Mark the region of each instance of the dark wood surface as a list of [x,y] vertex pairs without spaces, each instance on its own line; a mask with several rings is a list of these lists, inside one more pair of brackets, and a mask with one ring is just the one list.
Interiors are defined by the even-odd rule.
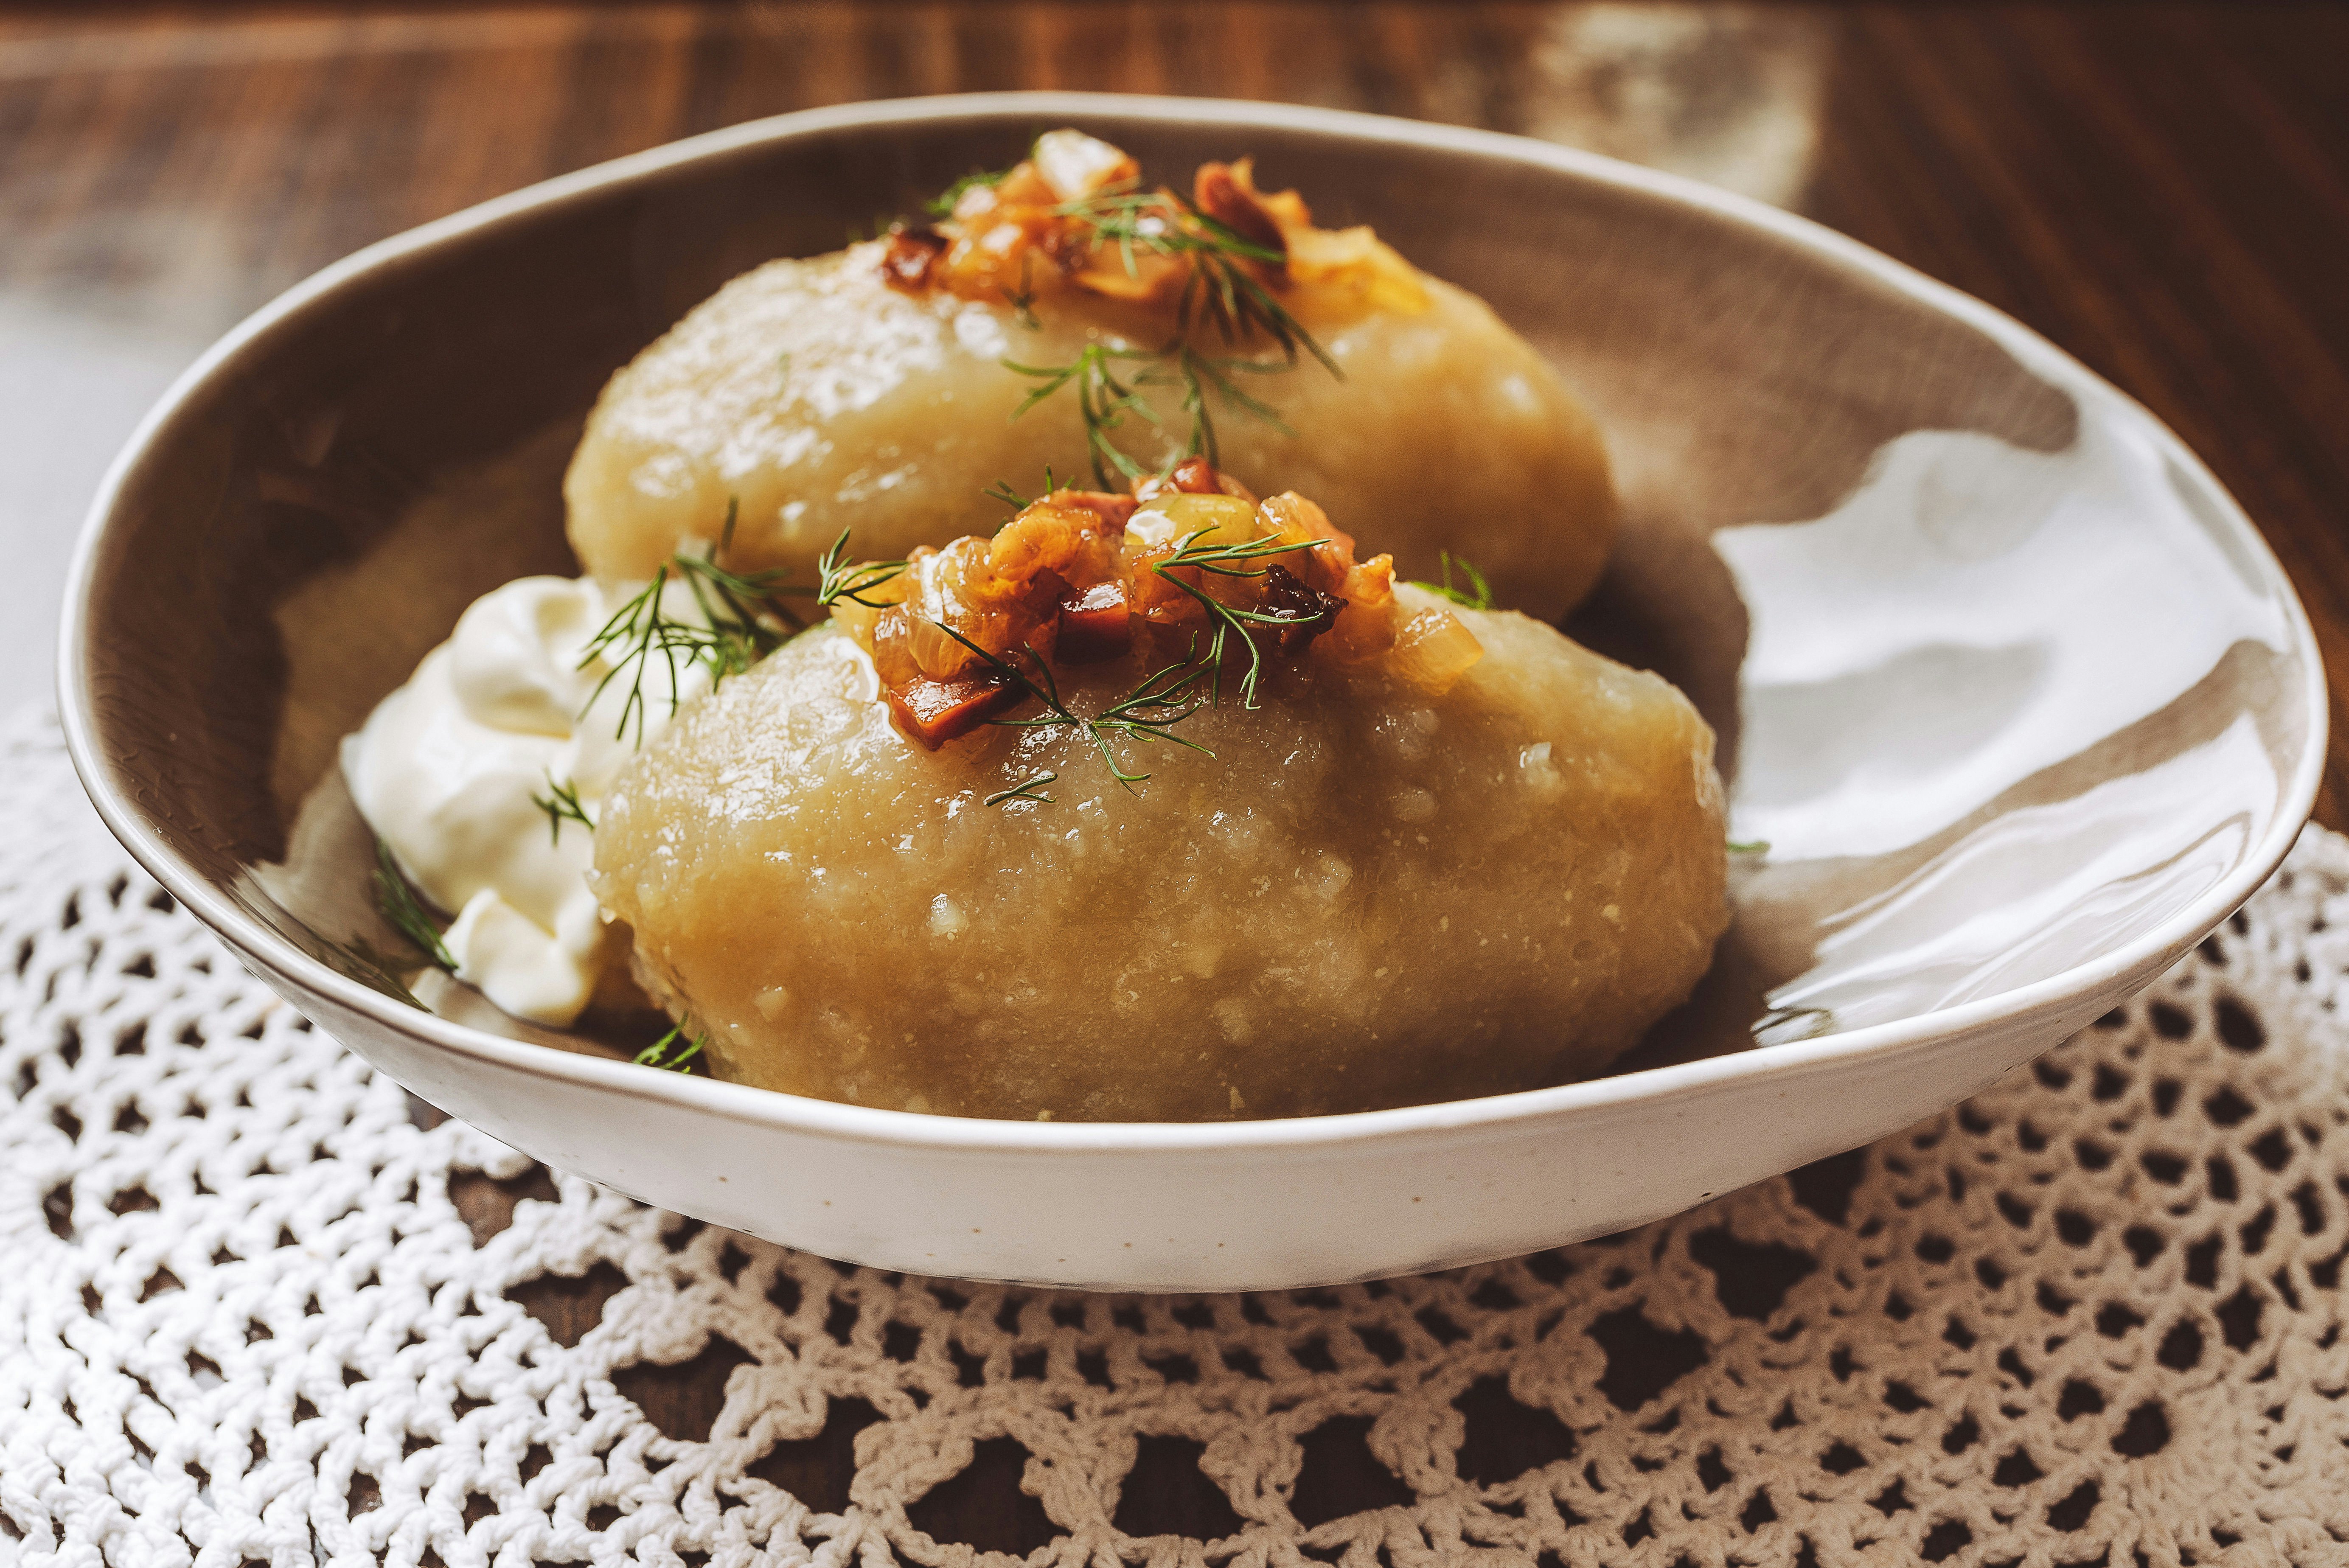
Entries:
[[[305,273],[367,242],[542,178],[743,119],[842,100],[970,89],[1059,87],[1289,99],[1541,134],[1714,179],[1801,211],[2016,315],[2147,404],[2207,459],[2263,529],[2313,615],[2337,696],[2322,821],[2349,827],[2349,6],[2243,4],[1703,5],[797,5],[0,7],[0,307],[22,320],[90,322],[97,347],[198,344]],[[1031,1501],[975,1469],[938,1491],[925,1520],[938,1535],[993,1546],[1035,1545],[1046,1526]],[[726,1366],[634,1369],[626,1390],[670,1433],[706,1432]],[[824,1507],[845,1495],[854,1421],[771,1461],[774,1476]],[[529,1304],[567,1342],[592,1327],[612,1280],[543,1281]],[[1219,1534],[1220,1501],[1174,1473],[1154,1483],[1159,1526]],[[481,1233],[494,1233],[533,1185],[477,1181],[460,1197]],[[1332,1472],[1332,1507],[1385,1497],[1393,1478]]]

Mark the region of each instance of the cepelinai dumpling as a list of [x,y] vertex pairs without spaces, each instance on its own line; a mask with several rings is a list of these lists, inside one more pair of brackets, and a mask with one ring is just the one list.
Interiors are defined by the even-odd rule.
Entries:
[[1434,579],[1442,550],[1469,553],[1509,603],[1546,620],[1564,614],[1596,582],[1615,531],[1616,506],[1599,431],[1543,358],[1475,295],[1417,271],[1364,228],[1317,229],[1298,193],[1257,191],[1248,160],[1202,166],[1188,197],[1143,188],[1133,159],[1076,130],[1058,130],[1001,179],[968,183],[942,222],[812,259],[775,261],[731,282],[613,377],[595,409],[564,483],[571,540],[585,568],[605,582],[644,581],[678,550],[716,540],[732,516],[732,557],[747,570],[787,566],[809,581],[816,556],[852,523],[864,552],[890,558],[951,537],[983,487],[1054,469],[1062,480],[1117,486],[1198,451],[1231,472],[1280,475],[1343,515],[1392,520],[1387,543],[1406,576]]
[[1325,1113],[1517,1090],[1597,1071],[1691,991],[1725,923],[1722,795],[1710,728],[1667,682],[1606,661],[1527,615],[1470,608],[1395,581],[1388,556],[1363,562],[1316,504],[1290,492],[1258,503],[1195,462],[1132,498],[1061,490],[1030,504],[991,539],[963,538],[833,605],[835,617],[693,703],[612,784],[595,835],[595,883],[606,908],[635,929],[637,975],[732,1080],[869,1106],[1000,1119],[1194,1119]]

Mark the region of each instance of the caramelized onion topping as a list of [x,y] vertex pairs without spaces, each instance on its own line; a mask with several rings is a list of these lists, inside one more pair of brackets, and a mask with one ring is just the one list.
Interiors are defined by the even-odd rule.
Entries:
[[890,230],[882,259],[884,279],[890,286],[910,293],[920,293],[928,286],[934,268],[948,248],[951,242],[933,229],[909,230],[900,225]]
[[1311,655],[1339,667],[1381,659],[1399,676],[1433,694],[1447,690],[1483,654],[1467,624],[1442,607],[1407,614],[1394,597],[1392,557],[1354,560],[1354,542],[1310,500],[1288,491],[1260,501],[1201,458],[1135,482],[1133,496],[1061,489],[1027,504],[990,539],[967,535],[940,549],[919,548],[875,601],[834,607],[834,614],[870,653],[899,727],[927,748],[967,734],[1030,695],[1021,677],[1139,655],[1141,670],[1180,668],[1220,654],[1245,665],[1251,688],[1266,655],[1292,661]]
[[[940,287],[963,299],[1025,308],[1040,296],[1069,291],[1176,312],[1202,276],[1196,248],[1155,244],[1153,237],[1178,229],[1220,251],[1216,265],[1235,268],[1267,289],[1284,292],[1298,284],[1410,314],[1426,308],[1425,294],[1413,268],[1365,227],[1331,231],[1317,228],[1297,191],[1262,192],[1255,184],[1252,159],[1203,164],[1195,170],[1189,199],[1164,187],[1145,189],[1138,163],[1120,149],[1074,130],[1059,129],[1040,137],[1030,158],[996,178],[959,187],[951,210],[934,228],[893,232],[882,253],[881,269],[890,285],[913,292]],[[1238,236],[1246,251],[1220,243],[1225,236]]]
[[1280,228],[1257,200],[1251,181],[1243,186],[1230,164],[1210,162],[1201,165],[1195,175],[1194,200],[1202,211],[1251,244],[1285,257],[1288,246]]

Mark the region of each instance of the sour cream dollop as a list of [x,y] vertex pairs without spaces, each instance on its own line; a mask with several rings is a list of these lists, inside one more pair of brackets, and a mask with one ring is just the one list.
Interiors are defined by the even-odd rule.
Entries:
[[[593,996],[609,959],[605,915],[585,881],[594,861],[591,829],[552,815],[541,803],[569,789],[590,817],[624,761],[664,730],[675,707],[709,687],[708,669],[698,662],[654,655],[643,661],[641,736],[634,715],[621,734],[622,717],[638,672],[631,665],[605,685],[612,663],[585,657],[589,644],[641,585],[605,589],[595,580],[535,576],[512,581],[475,601],[452,633],[342,746],[341,766],[357,809],[419,892],[457,918],[444,937],[458,975],[511,1015],[560,1027],[573,1022]],[[663,591],[661,612],[671,620],[702,623],[689,587],[673,581]]]

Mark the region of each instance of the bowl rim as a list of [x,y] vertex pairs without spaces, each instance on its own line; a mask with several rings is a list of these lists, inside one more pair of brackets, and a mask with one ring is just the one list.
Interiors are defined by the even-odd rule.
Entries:
[[[1003,1154],[1190,1153],[1207,1155],[1350,1146],[1429,1134],[1493,1132],[1578,1112],[1605,1116],[1649,1102],[1756,1077],[1800,1078],[1861,1058],[1896,1057],[2000,1022],[2076,1007],[2199,939],[2244,903],[2284,859],[2313,804],[2324,768],[2330,709],[2322,661],[2305,610],[2265,539],[2203,461],[2156,416],[2060,347],[2002,312],[1816,222],[1697,181],[1531,138],[1340,109],[1241,100],[1055,91],[949,94],[813,108],[761,119],[659,146],[529,186],[382,240],[320,270],[255,311],[200,356],[150,410],[109,468],[86,515],[70,562],[57,646],[59,720],[73,765],[106,827],[168,892],[257,966],[388,1029],[506,1071],[667,1101],[678,1108],[829,1140]],[[402,1004],[332,969],[238,904],[164,841],[115,787],[98,753],[86,669],[89,601],[104,532],[123,492],[153,447],[212,379],[281,326],[327,303],[344,285],[457,238],[696,162],[797,137],[977,117],[1081,120],[1108,116],[1160,124],[1319,132],[1369,144],[1440,150],[1526,165],[1679,206],[1757,232],[1982,331],[2031,372],[2082,399],[2100,399],[2143,422],[2165,457],[2203,492],[2217,518],[2281,603],[2291,648],[2303,667],[2307,745],[2271,825],[2232,872],[2167,920],[2112,951],[2014,990],[1839,1034],[1511,1094],[1324,1116],[1216,1122],[1036,1122],[956,1117],[849,1105],[702,1078],[645,1070],[630,1063],[495,1036]]]

